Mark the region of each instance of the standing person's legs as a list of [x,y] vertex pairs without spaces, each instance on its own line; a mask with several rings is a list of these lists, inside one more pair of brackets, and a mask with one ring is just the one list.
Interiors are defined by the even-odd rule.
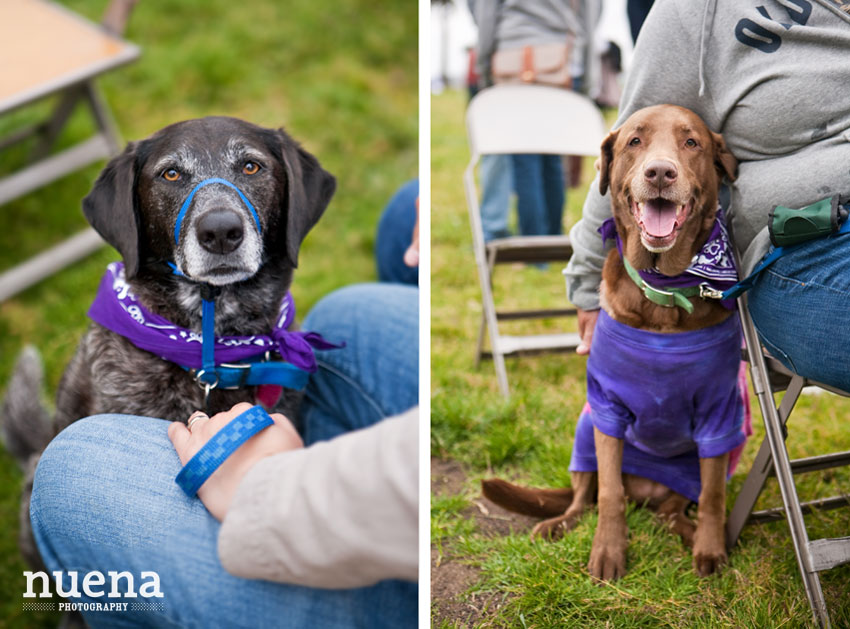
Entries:
[[751,315],[761,338],[770,352],[793,371],[814,380],[850,391],[850,326],[847,321],[848,304],[850,304],[850,276],[847,272],[847,261],[850,257],[850,233],[812,241],[778,259],[760,275],[748,298]]
[[[36,540],[49,571],[63,571],[62,590],[71,591],[73,574],[77,575],[79,594],[71,600],[88,604],[127,602],[129,611],[97,611],[91,608],[84,615],[92,627],[152,626],[165,627],[416,627],[417,614],[417,584],[388,580],[371,587],[348,590],[321,590],[232,577],[221,568],[216,549],[219,524],[196,498],[189,499],[173,481],[181,464],[167,436],[168,421],[118,415],[103,415],[77,421],[55,438],[41,458],[34,485],[31,515]],[[321,300],[306,319],[330,339],[345,338],[347,347],[319,355],[319,372],[313,376],[305,403],[306,423],[314,441],[373,423],[388,414],[403,411],[417,403],[418,331],[417,289],[396,284],[350,286]],[[153,578],[142,573],[156,573],[162,598],[89,596],[83,589],[83,579],[94,570],[106,576],[106,584],[95,591],[111,591],[109,571],[131,573],[136,593]],[[127,576],[121,577],[117,591],[126,593],[129,586]],[[322,394],[334,395],[334,400],[322,400]]]
[[498,238],[502,238],[510,236],[508,225],[509,204],[511,192],[513,188],[513,177],[511,161],[509,155],[493,154],[481,156],[480,163],[481,197],[480,212],[485,242]]
[[563,165],[560,155],[542,155],[543,181],[543,186],[546,205],[546,222],[547,228],[545,233],[551,235],[560,235],[563,231],[563,217],[564,205],[566,197]]
[[546,233],[547,226],[546,213],[546,204],[543,186],[543,177],[542,156],[534,154],[515,154],[511,156],[514,172],[514,181],[518,199],[517,203],[520,231],[522,235],[541,235]]

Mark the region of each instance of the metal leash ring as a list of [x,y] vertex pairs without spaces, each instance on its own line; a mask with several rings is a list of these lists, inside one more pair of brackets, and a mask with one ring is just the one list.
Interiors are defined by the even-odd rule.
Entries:
[[207,411],[209,408],[209,398],[210,392],[218,386],[220,380],[219,376],[216,372],[214,382],[203,382],[201,379],[206,372],[206,370],[202,369],[196,372],[194,376],[195,382],[204,390],[204,406]]

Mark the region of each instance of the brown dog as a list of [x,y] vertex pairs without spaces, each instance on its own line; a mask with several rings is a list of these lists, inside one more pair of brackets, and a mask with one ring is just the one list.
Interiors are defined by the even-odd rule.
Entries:
[[[733,181],[737,163],[719,134],[711,132],[697,114],[676,106],[662,105],[639,110],[605,138],[599,162],[601,194],[610,189],[614,221],[622,246],[622,256],[636,269],[654,269],[666,276],[677,277],[688,268],[711,234],[717,213],[719,186],[724,175]],[[691,500],[656,481],[622,472],[624,441],[593,429],[598,472],[571,472],[572,489],[547,490],[522,488],[498,479],[482,481],[484,496],[513,511],[547,518],[533,529],[532,537],[555,538],[574,527],[581,515],[591,506],[597,484],[599,517],[588,567],[593,577],[606,580],[619,578],[625,574],[627,539],[625,498],[655,509],[661,519],[693,549],[694,568],[702,576],[715,572],[726,560],[724,531],[726,478],[730,453],[698,459],[700,483],[697,524],[693,523],[684,511]],[[604,263],[600,293],[602,308],[613,321],[641,330],[664,333],[700,330],[725,322],[733,313],[717,301],[691,296],[692,313],[681,307],[666,307],[649,300],[627,272],[620,254],[613,248]],[[694,421],[684,416],[681,421]]]

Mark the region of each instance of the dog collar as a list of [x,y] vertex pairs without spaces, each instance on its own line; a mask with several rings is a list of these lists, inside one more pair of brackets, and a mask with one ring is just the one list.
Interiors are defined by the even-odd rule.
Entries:
[[657,288],[653,286],[641,277],[638,271],[623,257],[622,261],[627,272],[632,281],[640,288],[647,299],[656,304],[665,307],[680,307],[690,314],[695,309],[688,297],[700,295],[701,288],[696,286],[681,288],[673,287]]
[[[326,341],[319,333],[289,330],[295,316],[295,304],[290,292],[282,300],[275,325],[269,335],[214,337],[214,295],[206,295],[202,308],[202,334],[183,328],[148,310],[136,298],[125,278],[123,263],[115,262],[108,265],[88,314],[92,320],[126,338],[135,346],[176,364],[189,371],[208,396],[212,388],[233,388],[271,384],[299,390],[303,389],[309,377],[318,368],[313,351],[343,347]],[[271,361],[272,352],[279,354],[283,361]]]
[[623,255],[622,244],[613,217],[606,220],[598,230],[604,240],[614,239],[625,268],[630,278],[641,290],[646,298],[658,305],[666,307],[680,307],[690,314],[693,310],[693,305],[689,298],[697,296],[704,299],[720,300],[723,306],[731,310],[735,309],[735,300],[724,297],[724,292],[737,282],[737,272],[722,209],[718,208],[716,218],[706,243],[694,257],[688,269],[678,276],[667,276],[654,269],[635,269]]

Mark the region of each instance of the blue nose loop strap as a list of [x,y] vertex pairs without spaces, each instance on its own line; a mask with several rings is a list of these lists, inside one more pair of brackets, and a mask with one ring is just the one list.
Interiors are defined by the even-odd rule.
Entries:
[[183,203],[178,214],[174,230],[175,243],[179,244],[179,234],[183,220],[196,192],[203,187],[212,184],[223,184],[235,190],[243,202],[250,211],[255,221],[259,233],[262,234],[262,230],[258,214],[253,206],[241,190],[235,185],[229,181],[221,178],[209,178],[198,183],[192,190]]

